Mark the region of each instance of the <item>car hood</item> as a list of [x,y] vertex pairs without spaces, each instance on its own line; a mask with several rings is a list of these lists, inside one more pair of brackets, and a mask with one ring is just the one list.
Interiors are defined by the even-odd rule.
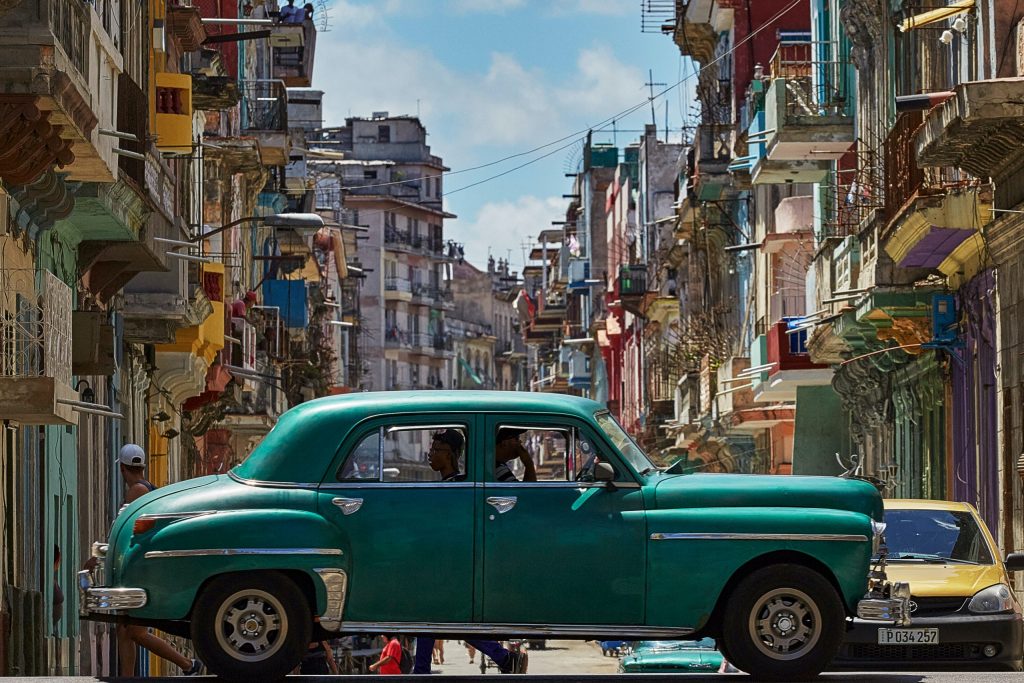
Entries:
[[641,651],[622,660],[622,666],[625,671],[650,669],[668,669],[672,668],[698,670],[716,670],[721,666],[722,656],[718,651],[699,649],[677,649],[675,650],[661,650]]
[[861,480],[830,477],[789,475],[784,477],[764,475],[710,474],[667,475],[656,484],[656,504],[658,508],[743,507],[775,507],[835,509],[861,513],[879,521],[883,520],[882,498],[873,485]]
[[923,597],[970,597],[980,590],[1007,580],[1001,564],[981,565],[924,563],[920,562],[889,562],[887,566],[887,574],[890,580],[909,583],[914,596]]

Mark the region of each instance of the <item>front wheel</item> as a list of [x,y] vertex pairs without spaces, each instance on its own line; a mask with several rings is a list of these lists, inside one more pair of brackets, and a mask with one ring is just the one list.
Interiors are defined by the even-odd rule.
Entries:
[[276,680],[282,678],[299,664],[312,638],[312,619],[306,598],[296,585],[283,574],[273,572],[251,576],[226,575],[213,580],[198,597],[193,612],[191,624],[192,639],[198,654],[211,672],[229,681]]
[[845,629],[845,611],[836,589],[819,573],[800,565],[783,564],[766,567],[754,572],[742,580],[728,597],[723,622],[724,651],[736,667],[763,680],[782,681],[812,679],[829,664],[841,646]]

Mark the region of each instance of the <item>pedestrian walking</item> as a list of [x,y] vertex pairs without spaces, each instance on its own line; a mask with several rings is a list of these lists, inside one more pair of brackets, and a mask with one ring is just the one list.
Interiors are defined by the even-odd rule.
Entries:
[[368,667],[371,672],[379,671],[380,675],[402,675],[401,669],[402,647],[396,635],[392,634],[384,634],[380,637],[387,641],[381,653],[379,660]]
[[476,647],[475,649],[468,641],[463,643],[467,651],[469,663],[473,664],[476,652]]
[[[202,664],[198,659],[190,659],[177,651],[171,644],[153,634],[143,626],[118,624],[116,632],[120,662],[120,674],[124,677],[131,677],[135,675],[137,646],[141,646],[150,652],[178,666],[186,676],[195,676],[201,672]],[[127,444],[120,449],[118,457],[119,470],[126,487],[125,503],[130,503],[156,488],[145,476],[146,455],[144,450],[136,444]],[[94,557],[85,567],[91,569],[95,564]]]
[[433,663],[441,665],[445,664],[444,657],[444,639],[438,639],[434,641],[433,652]]

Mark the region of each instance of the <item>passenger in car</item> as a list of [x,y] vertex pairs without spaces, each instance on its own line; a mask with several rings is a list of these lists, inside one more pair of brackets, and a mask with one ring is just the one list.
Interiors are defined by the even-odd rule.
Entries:
[[465,480],[465,474],[459,472],[459,458],[462,452],[465,440],[460,431],[449,429],[433,434],[430,450],[428,454],[429,464],[432,469],[440,474],[442,482],[456,482]]
[[495,468],[495,480],[499,482],[515,482],[519,481],[508,464],[517,459],[523,463],[523,482],[537,482],[536,468],[531,455],[520,441],[520,436],[528,430],[505,427],[498,430],[495,453],[496,457]]

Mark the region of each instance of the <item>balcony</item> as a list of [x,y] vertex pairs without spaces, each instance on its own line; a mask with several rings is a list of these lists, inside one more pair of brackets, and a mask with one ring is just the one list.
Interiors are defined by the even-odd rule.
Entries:
[[30,270],[0,269],[0,282],[3,295],[3,309],[0,315],[0,414],[6,419],[28,425],[47,424],[77,425],[77,417],[70,404],[79,398],[72,385],[72,293],[69,287],[47,271],[42,272],[40,296],[35,295],[35,274]]
[[948,277],[953,287],[972,278],[981,269],[985,247],[979,228],[987,223],[991,214],[992,194],[990,189],[952,167],[923,167],[914,160],[914,142],[924,119],[920,112],[901,115],[886,140],[884,149],[886,169],[885,215],[889,222],[883,234],[885,250],[899,267],[937,270]]
[[0,141],[5,150],[14,150],[0,159],[0,173],[6,184],[25,184],[33,181],[45,170],[57,164],[71,181],[110,182],[115,179],[117,158],[114,154],[115,139],[97,134],[97,127],[115,128],[114,107],[118,75],[122,69],[122,56],[104,27],[105,18],[97,14],[92,4],[62,0],[35,0],[31,2],[8,3],[4,13],[4,30],[0,40],[0,51],[4,56],[0,69],[0,80],[5,84],[0,100]]
[[166,13],[166,31],[177,43],[182,52],[191,52],[199,50],[207,37],[202,21],[200,10],[197,6],[193,6],[191,1],[183,2],[169,3]]
[[411,349],[413,344],[414,334],[407,332],[396,326],[391,326],[386,329],[385,336],[385,348],[394,349]]
[[157,137],[156,146],[162,151],[185,153],[191,153],[193,140],[192,82],[191,75],[183,74],[158,72],[155,76],[155,110],[154,114]]
[[261,161],[266,166],[286,166],[289,162],[289,141],[287,117],[287,97],[284,83],[280,80],[262,79],[256,80],[241,81],[239,87],[242,95],[241,128],[244,135],[254,136],[259,141]]
[[269,42],[272,49],[271,57],[273,78],[281,80],[287,87],[311,87],[317,32],[313,20],[305,20],[300,24],[281,23],[272,27]]
[[[923,166],[953,166],[963,169],[976,178],[994,178],[998,181],[1017,170],[1021,148],[1024,144],[1024,78],[1007,78],[963,83],[955,87],[954,96],[930,111],[914,140],[917,162]],[[999,206],[1013,206],[1022,200],[1014,196],[998,201]]]
[[640,315],[645,307],[645,299],[648,294],[647,287],[647,268],[644,264],[620,265],[618,281],[618,293],[623,306],[635,314]]
[[720,200],[729,186],[734,182],[729,172],[733,127],[727,123],[702,123],[698,126],[695,138],[693,174],[691,181],[691,190],[695,199],[699,202]]
[[591,359],[589,355],[581,350],[577,349],[570,349],[568,356],[568,383],[570,387],[577,388],[589,388],[591,384]]
[[844,62],[819,60],[818,55],[837,52],[837,46],[808,42],[780,44],[771,61],[771,81],[765,97],[765,128],[768,160],[814,162],[839,159],[850,149],[854,141],[853,119],[847,112],[851,82],[850,65]]
[[830,384],[833,376],[833,371],[829,365],[812,363],[807,347],[807,330],[790,333],[788,320],[781,320],[768,329],[766,337],[766,364],[772,364],[761,376],[765,378],[755,386],[754,400],[758,402],[791,402],[796,400],[796,391],[798,386],[816,386]]
[[384,299],[387,301],[403,301],[408,302],[412,300],[412,284],[408,279],[397,277],[386,277],[384,281]]

